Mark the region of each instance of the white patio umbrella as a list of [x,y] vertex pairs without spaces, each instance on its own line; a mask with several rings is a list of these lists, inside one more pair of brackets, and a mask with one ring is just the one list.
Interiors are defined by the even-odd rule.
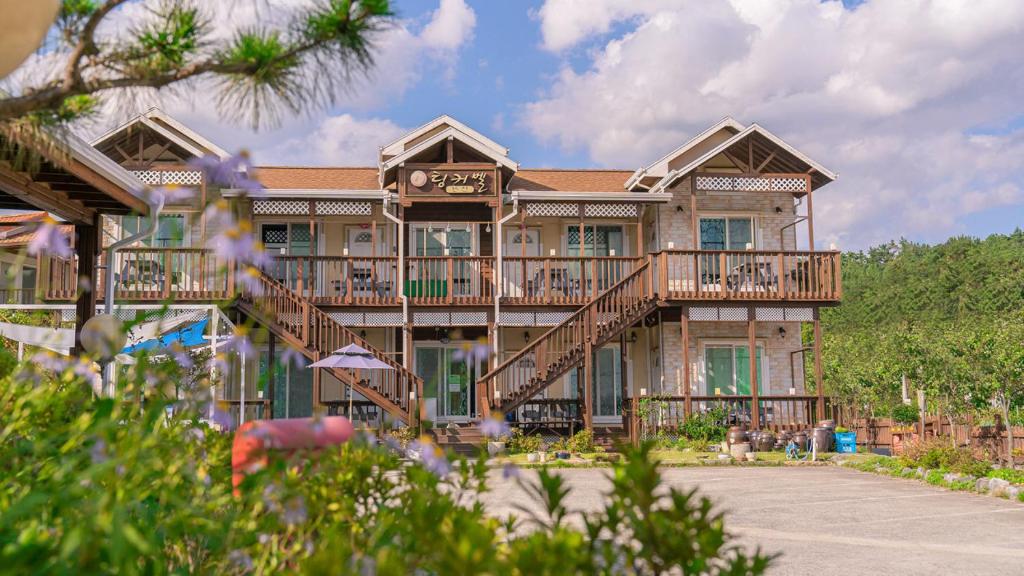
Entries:
[[[364,369],[394,370],[394,367],[378,359],[370,352],[354,343],[337,350],[327,357],[309,365],[310,368],[345,368],[355,371],[355,379],[358,379],[358,371]],[[350,384],[349,407],[348,417],[352,418],[354,388]]]

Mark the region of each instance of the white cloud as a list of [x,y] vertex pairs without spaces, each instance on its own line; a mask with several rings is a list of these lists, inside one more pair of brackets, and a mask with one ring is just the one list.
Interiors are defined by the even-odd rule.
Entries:
[[901,235],[933,241],[961,230],[964,214],[1023,202],[1024,170],[1020,165],[1024,131],[981,137],[971,134],[979,126],[1002,127],[1018,115],[1024,92],[1024,2],[933,0],[870,1],[848,11],[838,2],[807,0],[706,2],[671,0],[638,0],[626,3],[613,0],[548,0],[538,12],[544,48],[556,53],[588,55],[586,68],[574,69],[567,63],[547,93],[524,107],[522,120],[534,135],[569,150],[584,150],[597,164],[632,168],[649,162],[725,115],[764,125],[842,176],[815,198],[817,238],[855,248]]
[[257,148],[253,154],[255,163],[265,165],[294,165],[298,166],[319,165],[354,166],[371,166],[377,163],[379,146],[396,139],[408,131],[389,120],[374,118],[360,121],[348,113],[327,118],[312,131],[265,148]]

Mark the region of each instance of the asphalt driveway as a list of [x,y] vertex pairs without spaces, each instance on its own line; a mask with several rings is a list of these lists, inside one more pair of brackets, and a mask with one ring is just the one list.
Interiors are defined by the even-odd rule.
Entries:
[[[783,554],[770,574],[886,574],[913,575],[1024,574],[1024,504],[976,494],[953,492],[915,481],[897,479],[835,467],[694,467],[665,469],[662,475],[668,484],[682,488],[697,487],[727,511],[727,526],[744,544]],[[578,511],[598,508],[607,485],[605,469],[561,469],[573,489],[572,504]],[[519,488],[496,473],[485,502],[491,513],[503,516],[513,511],[512,503],[528,501]]]

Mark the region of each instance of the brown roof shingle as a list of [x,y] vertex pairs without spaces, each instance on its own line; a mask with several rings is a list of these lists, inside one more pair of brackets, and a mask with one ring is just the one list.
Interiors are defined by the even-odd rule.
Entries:
[[377,167],[256,167],[256,177],[263,185],[270,189],[326,189],[349,190],[380,190]]
[[625,192],[625,182],[634,172],[626,170],[575,169],[521,169],[511,179],[509,185],[509,191],[557,191],[580,192]]

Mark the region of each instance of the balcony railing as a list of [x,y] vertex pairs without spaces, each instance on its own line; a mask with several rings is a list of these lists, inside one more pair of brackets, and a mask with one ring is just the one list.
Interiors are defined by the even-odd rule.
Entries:
[[[126,248],[116,252],[114,264],[114,277],[116,298],[135,301],[159,301],[163,300],[208,301],[228,298],[233,289],[227,263],[217,259],[210,250],[199,248]],[[47,273],[39,276],[39,281],[45,282],[44,291],[48,300],[73,300],[78,292],[77,258],[67,259],[51,258]],[[101,300],[105,292],[105,275],[100,272],[97,276],[97,294]],[[100,257],[100,266],[106,266],[106,253]]]
[[[707,413],[716,410],[722,419],[720,425],[751,427],[755,399],[749,395],[719,396],[701,396],[693,395],[688,398],[684,396],[655,396],[647,397],[648,406],[641,411],[640,404],[646,400],[642,398],[629,398],[631,418],[634,437],[653,436],[659,432],[672,434],[678,432],[680,428],[691,415]],[[814,427],[821,413],[824,418],[837,419],[840,413],[827,397],[822,398],[812,395],[764,395],[757,398],[759,427],[776,432],[806,430]],[[819,402],[823,404],[819,413]]]
[[[264,271],[315,304],[345,306],[398,306],[404,293],[415,306],[487,305],[494,303],[496,280],[494,257],[473,256],[407,257],[400,287],[397,256],[275,256]],[[652,256],[654,278],[653,289],[664,300],[802,301],[819,302],[837,301],[841,295],[840,253],[836,252],[766,251],[663,251]],[[209,250],[198,248],[126,248],[118,252],[114,266],[117,298],[134,301],[160,301],[168,299],[195,301],[224,299],[233,296],[233,281],[226,262],[218,261]],[[635,270],[646,259],[626,257],[551,257],[505,257],[502,262],[501,286],[502,304],[540,306],[581,306]],[[53,259],[37,278],[46,300],[73,301],[78,290],[77,260]],[[8,291],[4,302],[27,300],[34,291],[26,289],[17,294]],[[103,274],[98,280],[99,297],[103,295]]]
[[657,254],[658,291],[665,299],[694,300],[766,300],[835,301],[841,297],[841,257],[839,252],[761,251],[668,251]]
[[502,263],[502,302],[506,304],[545,305],[583,305],[628,275],[644,261],[640,258],[613,257],[505,257]]

